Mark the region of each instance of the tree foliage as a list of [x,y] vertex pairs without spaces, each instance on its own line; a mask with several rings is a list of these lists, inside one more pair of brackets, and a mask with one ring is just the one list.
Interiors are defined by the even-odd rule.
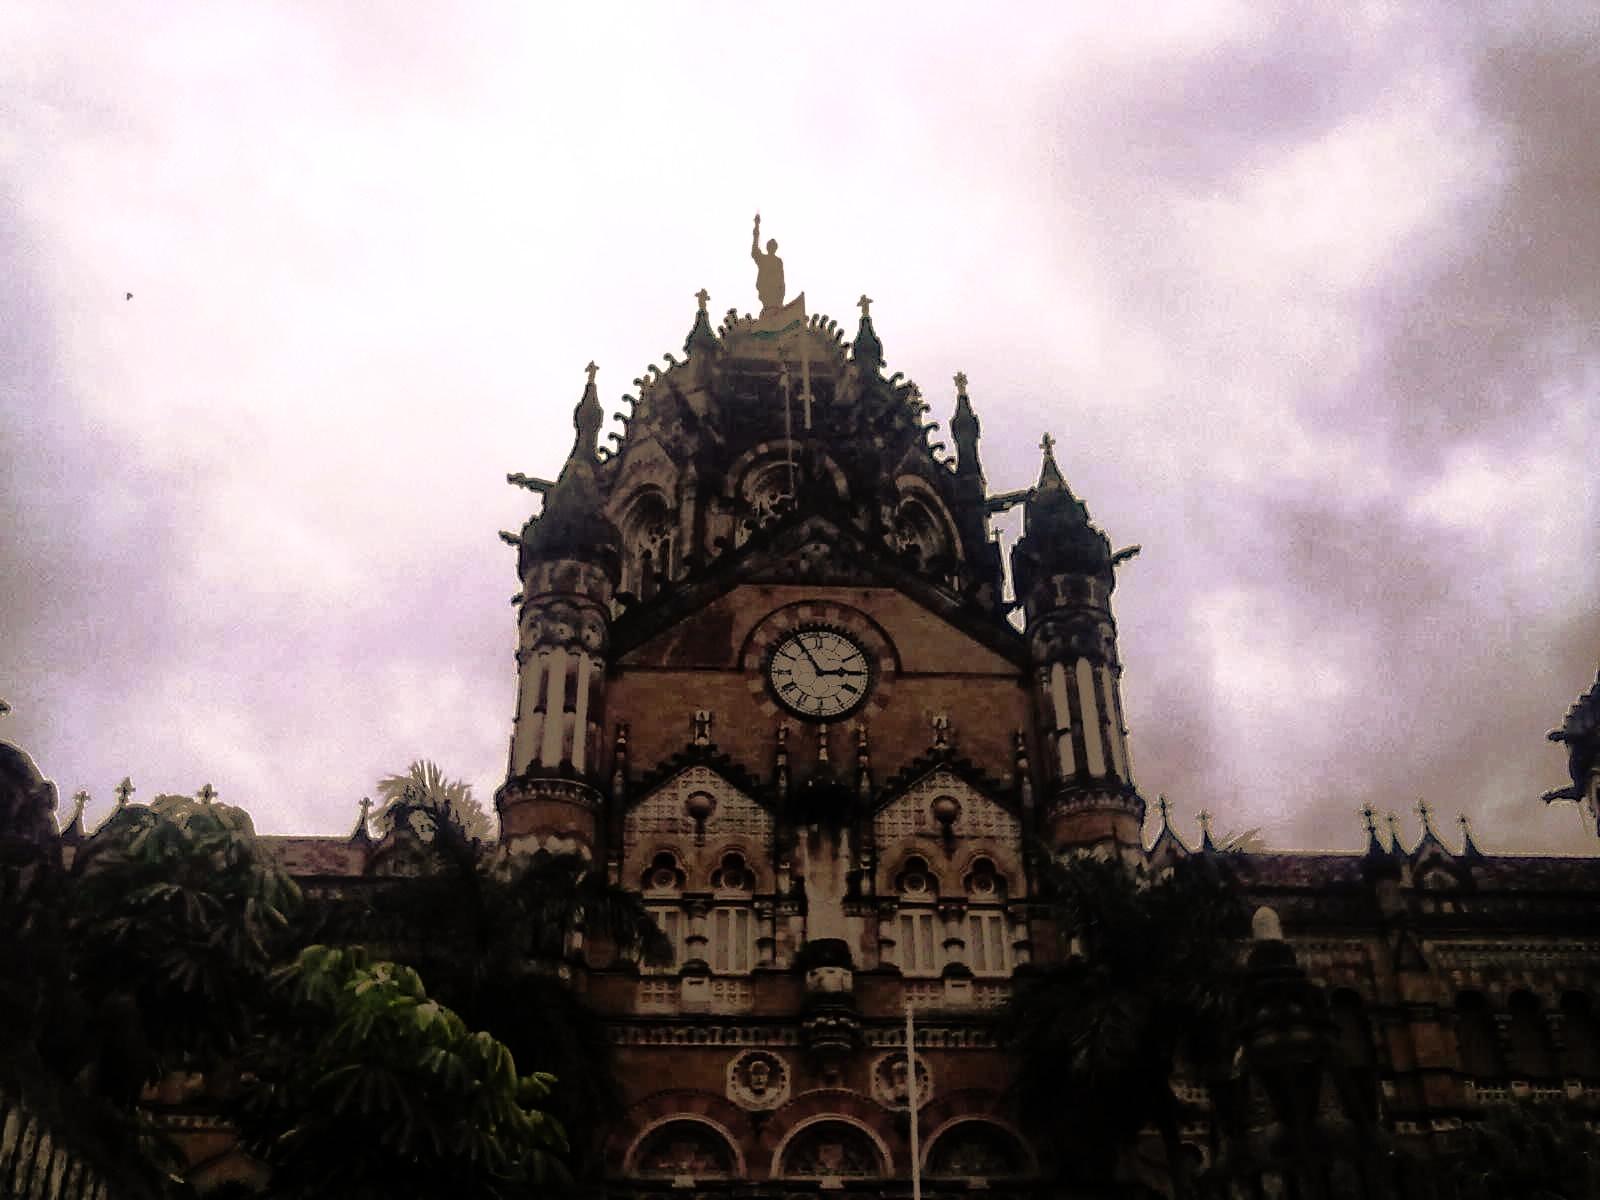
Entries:
[[1087,1180],[1104,1184],[1114,1173],[1118,1156],[1150,1125],[1161,1131],[1170,1162],[1177,1159],[1177,1133],[1182,1106],[1170,1082],[1181,1058],[1202,1072],[1225,1056],[1237,941],[1247,927],[1243,907],[1224,875],[1208,860],[1187,860],[1155,877],[1115,859],[1075,857],[1038,864],[1039,893],[1049,906],[1066,953],[1063,961],[1018,976],[1016,992],[1003,1018],[1003,1032],[1018,1059],[1017,1089],[1023,1112],[1062,1149],[1061,1159]]
[[495,836],[494,824],[466,781],[447,779],[439,765],[432,760],[420,759],[412,762],[404,774],[389,775],[378,781],[377,788],[383,803],[374,818],[379,833],[388,832],[398,821],[411,820],[416,833],[426,839],[433,838],[437,822],[448,821],[469,838],[489,843]]
[[1525,1103],[1498,1106],[1481,1122],[1467,1126],[1464,1148],[1447,1163],[1445,1173],[1460,1200],[1596,1200],[1600,1195],[1600,1137],[1557,1103]]
[[560,1124],[540,1109],[554,1081],[547,1073],[519,1073],[511,1050],[488,1033],[471,1031],[458,1014],[428,996],[418,972],[401,964],[371,960],[363,949],[310,946],[275,976],[285,1004],[275,1036],[262,1043],[251,1063],[258,1079],[246,1118],[254,1146],[273,1169],[273,1195],[289,1200],[336,1195],[356,1200],[451,1195],[476,1200],[526,1194],[527,1186],[565,1178],[559,1155],[567,1146]]

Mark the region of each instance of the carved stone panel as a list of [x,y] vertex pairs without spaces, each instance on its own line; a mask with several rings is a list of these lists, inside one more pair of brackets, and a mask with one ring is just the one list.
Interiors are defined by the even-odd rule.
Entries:
[[[871,1064],[870,1081],[873,1098],[888,1108],[904,1110],[908,1108],[909,1086],[905,1051],[901,1049],[881,1055]],[[932,1097],[934,1086],[933,1075],[925,1059],[920,1055],[916,1055],[916,1096],[919,1109]]]
[[790,1074],[787,1064],[779,1055],[764,1049],[744,1051],[729,1060],[727,1068],[726,1094],[730,1100],[747,1110],[763,1111],[774,1109],[787,1101],[790,1093]]

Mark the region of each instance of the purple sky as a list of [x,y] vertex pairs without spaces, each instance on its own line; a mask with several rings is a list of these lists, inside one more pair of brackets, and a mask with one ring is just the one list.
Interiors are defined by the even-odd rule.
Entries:
[[1563,752],[1542,737],[1594,677],[1600,644],[1600,17],[1592,1],[1501,6],[1469,23],[1458,6],[1081,5],[840,7],[524,5],[159,4],[95,9],[25,0],[0,11],[0,692],[16,709],[0,726],[68,793],[87,787],[98,817],[127,773],[143,798],[211,783],[270,832],[345,832],[378,777],[429,755],[488,799],[501,776],[514,697],[514,552],[495,537],[532,510],[505,472],[556,473],[590,357],[609,406],[687,333],[701,286],[715,312],[756,307],[749,218],[780,242],[790,288],[852,329],[865,290],[892,370],[909,373],[947,421],[956,369],[969,373],[991,488],[1031,484],[1046,428],[1069,481],[1117,545],[1143,544],[1115,594],[1140,789],[1177,804],[1186,836],[1204,806],[1222,831],[1258,827],[1273,848],[1360,847],[1362,801],[1403,813],[1428,797],[1449,842],[1465,810],[1485,851],[1600,850],[1571,805],[1546,809],[1538,794],[1565,781]]

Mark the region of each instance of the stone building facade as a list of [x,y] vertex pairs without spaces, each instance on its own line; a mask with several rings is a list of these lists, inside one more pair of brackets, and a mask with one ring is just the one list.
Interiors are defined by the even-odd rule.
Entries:
[[[986,486],[978,420],[964,376],[955,376],[945,444],[916,383],[889,372],[865,296],[854,336],[773,288],[767,263],[761,313],[713,320],[702,292],[683,350],[639,379],[614,444],[602,445],[603,409],[593,364],[574,413],[575,445],[554,482],[511,476],[544,500],[518,536],[517,688],[505,781],[495,797],[508,853],[577,850],[644,899],[676,949],[671,967],[645,967],[588,947],[573,979],[611,1024],[629,1109],[609,1140],[616,1194],[906,1192],[912,1157],[908,1096],[917,1096],[920,1168],[929,1191],[1036,1192],[1051,1149],[1030,1144],[1007,1100],[1009,1065],[992,1028],[1018,970],[1059,953],[1054,935],[1031,906],[1027,846],[1110,852],[1162,864],[1218,847],[1184,845],[1161,812],[1150,844],[1120,696],[1121,663],[1111,603],[1118,566],[1138,549],[1115,550],[1063,478],[1047,436],[1034,486],[998,495]],[[1275,909],[1302,965],[1326,990],[1343,1055],[1393,1133],[1424,1148],[1510,1095],[1550,1095],[1595,1111],[1600,1102],[1600,859],[1495,857],[1439,836],[1425,813],[1421,841],[1408,849],[1371,819],[1365,854],[1233,854],[1254,902]],[[286,837],[273,842],[293,873],[324,886],[380,869],[384,843]],[[1006,577],[991,518],[1020,504],[1025,524]],[[906,1008],[915,1014],[914,1058],[907,1062]]]

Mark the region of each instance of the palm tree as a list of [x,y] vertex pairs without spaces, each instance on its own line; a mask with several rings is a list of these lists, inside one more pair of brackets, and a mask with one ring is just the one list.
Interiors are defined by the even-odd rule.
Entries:
[[412,762],[405,773],[387,776],[377,782],[378,791],[384,802],[375,817],[380,832],[388,832],[401,812],[417,814],[417,833],[425,839],[433,836],[433,822],[444,816],[454,821],[469,838],[489,842],[495,838],[493,825],[481,802],[473,795],[471,785],[465,781],[446,779],[440,766],[432,760],[420,759]]
[[1121,1156],[1133,1146],[1142,1130],[1153,1125],[1161,1135],[1176,1195],[1188,1196],[1178,1133],[1183,1106],[1171,1083],[1181,1059],[1203,1071],[1225,1058],[1237,939],[1247,929],[1243,907],[1217,864],[1200,858],[1183,861],[1157,878],[1115,859],[1075,857],[1038,864],[1039,889],[1067,951],[1064,961],[1019,976],[1017,990],[1003,1018],[1002,1030],[1019,1061],[1017,1088],[1022,1110],[1044,1135],[1063,1147],[1062,1162],[1091,1187],[1112,1188]]

